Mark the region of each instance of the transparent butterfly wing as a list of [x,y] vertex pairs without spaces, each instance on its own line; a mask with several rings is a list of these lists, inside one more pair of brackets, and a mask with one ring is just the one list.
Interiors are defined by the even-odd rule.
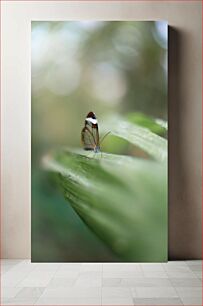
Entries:
[[86,118],[85,122],[85,126],[82,130],[81,135],[81,139],[85,150],[93,150],[97,147],[99,146],[99,137],[98,126],[95,114],[93,112],[89,112]]
[[85,150],[94,150],[95,146],[94,138],[93,137],[91,132],[90,134],[90,130],[85,126],[82,130],[81,134],[81,138],[83,146]]
[[81,138],[83,145],[84,149],[87,150],[93,150],[97,147],[99,146],[99,136],[98,125],[97,123],[95,124],[91,122],[89,122],[86,118],[85,122],[85,126],[82,130],[81,134]]

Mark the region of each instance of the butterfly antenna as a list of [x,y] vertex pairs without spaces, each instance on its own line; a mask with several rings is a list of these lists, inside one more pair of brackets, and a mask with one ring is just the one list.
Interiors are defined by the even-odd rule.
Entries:
[[100,143],[101,144],[106,137],[107,136],[112,132],[110,131],[104,135],[101,140]]

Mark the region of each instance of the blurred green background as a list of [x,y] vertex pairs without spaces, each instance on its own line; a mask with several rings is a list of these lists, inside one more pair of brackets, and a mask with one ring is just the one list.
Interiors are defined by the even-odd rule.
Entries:
[[[86,114],[90,111],[95,111],[100,124],[105,116],[117,113],[126,116],[132,121],[135,116],[142,121],[142,115],[167,120],[167,23],[160,21],[156,22],[112,21],[73,21],[69,22],[32,22],[32,183],[32,261],[88,261],[92,262],[101,261],[121,261],[80,219],[58,190],[53,179],[42,170],[41,163],[43,155],[49,151],[64,146],[81,147],[80,134]],[[102,145],[102,150],[113,153],[139,156],[147,158],[146,154],[123,140],[114,136],[108,136]]]

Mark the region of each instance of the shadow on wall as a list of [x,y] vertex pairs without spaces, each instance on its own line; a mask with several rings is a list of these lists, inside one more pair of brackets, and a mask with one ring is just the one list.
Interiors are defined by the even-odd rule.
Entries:
[[169,197],[169,260],[182,259],[186,258],[188,259],[201,258],[202,249],[201,242],[201,205],[197,191],[198,186],[194,186],[195,182],[194,180],[191,185],[191,179],[195,177],[191,175],[186,155],[188,147],[189,135],[185,138],[185,130],[186,124],[190,124],[184,117],[184,110],[186,106],[186,102],[183,98],[182,92],[184,92],[183,83],[181,79],[184,67],[183,56],[185,50],[182,38],[183,33],[170,26],[169,28],[169,36],[168,45],[169,43],[168,55],[169,61],[168,65],[169,69],[168,80],[168,109],[169,131],[169,165],[168,169],[169,173],[169,187],[168,191]]

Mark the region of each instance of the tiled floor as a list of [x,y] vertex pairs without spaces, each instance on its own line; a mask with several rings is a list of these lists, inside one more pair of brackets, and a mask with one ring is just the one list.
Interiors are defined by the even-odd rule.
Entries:
[[1,260],[1,272],[2,298],[1,305],[194,305],[202,305],[202,261],[185,261],[162,263],[150,263],[146,264],[142,263],[128,264],[96,264],[32,263],[28,260]]

